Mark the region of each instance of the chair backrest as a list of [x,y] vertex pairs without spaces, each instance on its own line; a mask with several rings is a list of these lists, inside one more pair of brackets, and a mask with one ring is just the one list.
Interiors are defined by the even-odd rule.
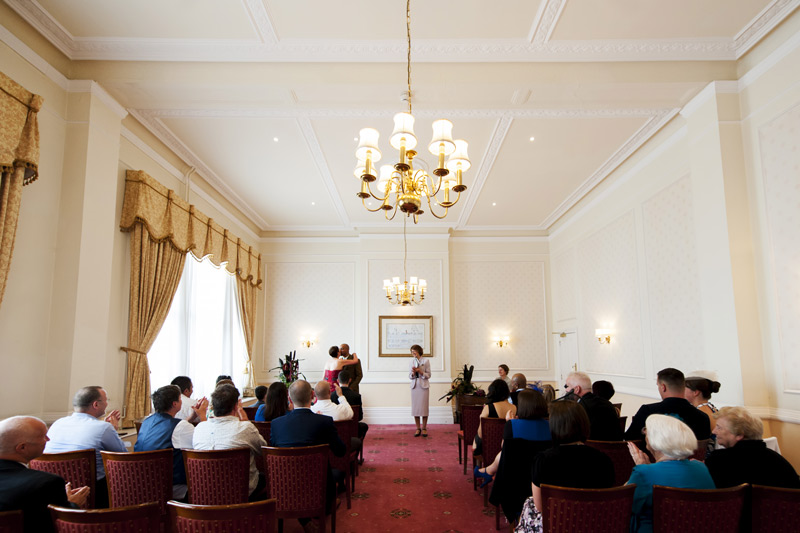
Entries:
[[17,533],[23,530],[23,516],[22,511],[16,510],[18,511],[12,511],[0,512],[0,533]]
[[346,452],[344,456],[340,457],[336,457],[331,450],[329,452],[329,463],[334,468],[345,472],[349,472],[349,468],[351,449],[351,439],[358,436],[358,424],[357,420],[351,419],[350,420],[334,421],[335,426],[339,437],[346,446]]
[[249,420],[254,420],[258,407],[242,407],[245,412]]
[[271,422],[267,421],[252,421],[256,428],[267,443],[270,442]]
[[653,532],[659,532],[703,533],[709,531],[709,524],[713,524],[714,533],[739,533],[746,486],[745,484],[730,488],[706,490],[696,489],[686,489],[653,485]]
[[623,433],[624,433],[627,425],[627,416],[620,416],[619,419],[620,428]]
[[71,483],[73,488],[88,486],[91,491],[83,508],[94,508],[95,500],[96,472],[96,454],[94,449],[82,450],[50,454],[44,454],[29,462],[29,468],[52,473],[61,477],[67,482]]
[[614,403],[612,404],[618,412],[619,414],[621,411],[622,403]]
[[477,433],[481,418],[480,416],[484,406],[476,405],[463,405],[461,408],[461,421],[462,429],[464,432],[464,440],[471,445]]
[[634,462],[632,458],[626,441],[599,441],[587,440],[586,444],[601,451],[611,458],[614,467],[615,475],[615,485],[618,486],[624,485],[630,478],[634,466]]
[[168,505],[174,533],[215,533],[223,531],[242,533],[258,533],[265,532],[272,533],[276,528],[276,499],[270,499],[246,504],[200,506],[170,501]]
[[109,508],[125,507],[150,502],[158,502],[160,515],[165,518],[167,511],[166,503],[172,498],[173,465],[173,449],[136,452],[111,452],[101,451],[108,486]]
[[751,489],[751,502],[750,531],[756,533],[767,532],[772,533],[795,532],[800,522],[800,489],[791,489],[753,485]]
[[134,420],[134,425],[136,432],[137,436],[140,433],[141,427],[143,423],[143,419],[136,419],[138,420]]
[[711,439],[703,439],[698,441],[698,445],[690,459],[694,459],[699,461],[704,462],[708,451],[708,444]]
[[105,533],[111,531],[115,533],[131,533],[152,532],[160,530],[159,519],[160,519],[158,503],[152,502],[139,505],[112,509],[90,510],[80,510],[57,507],[52,505],[47,506],[50,510],[57,533]]
[[271,497],[276,499],[276,513],[279,518],[298,518],[324,515],[325,510],[329,447],[327,444],[313,446],[285,448],[267,447],[262,448],[264,454]]
[[250,449],[246,448],[236,448],[223,450],[182,450],[187,479],[188,495],[189,503],[199,505],[225,505],[247,503],[249,495]]
[[575,531],[592,531],[593,533],[618,532],[629,531],[631,512],[636,485],[628,485],[606,489],[583,489],[560,487],[543,484],[541,488],[542,492],[542,514],[544,531],[555,533]]
[[483,464],[488,465],[493,462],[497,454],[501,451],[503,438],[503,433],[506,422],[506,419],[496,418],[481,418],[482,452]]
[[362,406],[360,405],[351,405],[351,407],[353,411],[353,415],[352,419],[357,421],[361,419],[362,419]]

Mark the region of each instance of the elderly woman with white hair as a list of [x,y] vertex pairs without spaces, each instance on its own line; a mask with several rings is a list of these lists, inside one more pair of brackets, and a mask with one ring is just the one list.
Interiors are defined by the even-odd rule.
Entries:
[[693,431],[678,418],[666,415],[654,414],[648,417],[645,424],[646,447],[657,461],[651,465],[648,456],[632,442],[627,443],[635,465],[627,484],[636,484],[632,513],[631,532],[652,532],[652,497],[654,485],[694,489],[715,489],[715,485],[705,465],[699,461],[689,460],[696,448],[698,443]]

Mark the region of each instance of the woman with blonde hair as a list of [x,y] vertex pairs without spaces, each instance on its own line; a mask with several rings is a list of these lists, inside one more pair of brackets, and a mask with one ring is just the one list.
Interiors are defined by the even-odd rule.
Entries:
[[635,465],[627,484],[636,484],[632,513],[631,532],[651,532],[653,528],[652,517],[653,505],[652,501],[653,485],[681,488],[698,489],[712,489],[716,488],[707,468],[703,463],[689,459],[697,447],[697,440],[691,428],[676,417],[658,414],[648,416],[645,425],[646,447],[657,461],[651,465],[647,455],[632,442],[627,443]]

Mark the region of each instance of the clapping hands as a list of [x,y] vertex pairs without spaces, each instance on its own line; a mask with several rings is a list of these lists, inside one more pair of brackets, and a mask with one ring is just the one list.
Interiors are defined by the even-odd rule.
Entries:
[[65,489],[67,496],[68,501],[80,507],[84,505],[89,495],[90,491],[89,486],[84,486],[76,489],[72,489],[71,483],[67,482],[65,486]]
[[115,409],[104,418],[105,422],[110,423],[115,429],[119,429],[120,414],[121,415],[119,410]]

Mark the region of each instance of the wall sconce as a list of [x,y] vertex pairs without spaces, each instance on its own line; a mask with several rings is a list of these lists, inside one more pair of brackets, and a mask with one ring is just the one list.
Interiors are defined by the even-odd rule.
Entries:
[[304,347],[309,348],[314,345],[318,342],[316,338],[314,336],[310,335],[304,335],[301,339],[301,343]]
[[502,348],[508,345],[510,341],[510,340],[509,336],[503,336],[501,337],[499,336],[494,338],[494,342],[498,347]]
[[607,329],[596,329],[595,335],[601,344],[610,344],[611,340],[611,330]]

